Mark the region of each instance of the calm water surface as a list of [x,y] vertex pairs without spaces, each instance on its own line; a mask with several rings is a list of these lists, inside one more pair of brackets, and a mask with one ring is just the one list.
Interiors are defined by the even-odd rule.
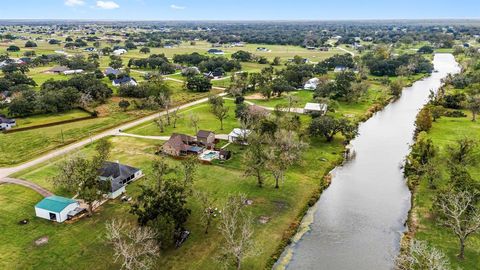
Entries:
[[405,89],[401,98],[361,125],[359,129],[360,134],[352,143],[356,155],[355,159],[334,170],[332,184],[322,195],[315,208],[313,215],[314,220],[308,232],[297,242],[293,244],[283,253],[293,255],[286,269],[354,269],[358,270],[389,269],[393,266],[392,260],[398,251],[400,238],[406,227],[404,226],[410,206],[410,195],[400,167],[409,150],[414,129],[414,121],[419,109],[426,103],[431,89],[435,91],[441,86],[441,80],[449,73],[457,73],[459,69],[452,54],[436,54],[434,60],[436,72],[429,77]]

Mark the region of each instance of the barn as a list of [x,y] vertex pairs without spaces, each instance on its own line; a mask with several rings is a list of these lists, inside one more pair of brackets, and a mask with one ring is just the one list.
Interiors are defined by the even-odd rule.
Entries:
[[35,205],[35,210],[36,216],[42,218],[58,222],[63,222],[69,218],[69,213],[71,212],[73,213],[79,207],[79,203],[75,200],[68,198],[58,196],[50,196],[45,198]]

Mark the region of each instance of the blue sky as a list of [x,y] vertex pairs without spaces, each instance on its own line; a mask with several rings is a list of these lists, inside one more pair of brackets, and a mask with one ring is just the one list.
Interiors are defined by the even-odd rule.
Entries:
[[125,0],[18,0],[14,1],[0,1],[0,19],[92,19],[115,20],[334,20],[357,19],[426,19],[465,18],[480,19],[480,0],[399,0],[393,1],[383,0],[244,0]]

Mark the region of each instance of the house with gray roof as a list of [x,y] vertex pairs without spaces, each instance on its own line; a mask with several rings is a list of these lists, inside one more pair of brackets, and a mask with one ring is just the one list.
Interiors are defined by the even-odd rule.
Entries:
[[125,187],[130,183],[134,181],[143,176],[142,170],[126,165],[122,164],[118,162],[114,162],[106,161],[103,165],[99,172],[99,177],[101,181],[110,181],[110,189],[108,195],[109,198],[114,199],[126,192]]

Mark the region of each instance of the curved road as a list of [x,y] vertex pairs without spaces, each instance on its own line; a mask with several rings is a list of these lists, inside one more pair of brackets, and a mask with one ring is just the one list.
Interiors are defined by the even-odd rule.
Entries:
[[[0,168],[0,181],[10,175],[29,168],[59,156],[64,155],[72,151],[80,148],[86,145],[102,138],[110,136],[119,135],[119,130],[125,130],[141,124],[147,122],[154,120],[157,117],[161,115],[165,115],[167,111],[162,111],[162,112],[153,114],[139,119],[116,127],[79,141],[48,153],[44,155],[22,164],[18,165],[14,167],[4,168]],[[192,102],[170,109],[170,111],[174,111],[178,108],[183,109],[203,103],[209,100],[208,98],[205,98]],[[223,96],[227,95],[226,93],[222,93],[218,96]],[[223,88],[217,88],[215,89],[226,90]]]

